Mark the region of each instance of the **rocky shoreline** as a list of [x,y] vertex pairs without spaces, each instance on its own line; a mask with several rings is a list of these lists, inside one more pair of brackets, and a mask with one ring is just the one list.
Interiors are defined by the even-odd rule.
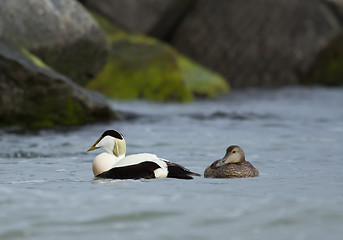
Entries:
[[190,101],[198,97],[206,98],[215,97],[230,90],[230,85],[233,89],[252,87],[278,87],[301,84],[321,84],[331,86],[343,85],[343,0],[261,0],[233,1],[219,0],[215,1],[199,0],[134,0],[130,1],[110,0],[51,0],[47,1],[33,0],[3,0],[0,7],[0,126],[11,126],[15,125],[33,128],[78,125],[92,122],[118,119],[115,111],[108,106],[105,98],[88,90],[95,90],[110,98],[123,99],[145,99],[153,101]]

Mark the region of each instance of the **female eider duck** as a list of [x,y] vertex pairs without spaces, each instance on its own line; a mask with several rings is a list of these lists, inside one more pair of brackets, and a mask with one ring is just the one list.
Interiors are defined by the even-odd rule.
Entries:
[[258,170],[249,162],[245,160],[245,155],[243,150],[238,146],[233,145],[227,148],[225,156],[221,159],[214,162],[208,167],[206,169],[204,173],[204,177],[209,178],[236,178],[251,177],[255,177],[259,175]]
[[201,175],[190,171],[180,165],[170,162],[167,160],[160,158],[153,154],[144,153],[125,156],[126,152],[126,144],[122,134],[115,130],[106,130],[94,144],[93,146],[89,148],[87,152],[93,150],[101,148],[107,152],[102,153],[95,157],[92,165],[94,176],[97,178],[122,179],[138,179],[143,178],[147,179],[156,178],[163,178],[167,177],[169,178],[192,179],[192,176],[201,176]]

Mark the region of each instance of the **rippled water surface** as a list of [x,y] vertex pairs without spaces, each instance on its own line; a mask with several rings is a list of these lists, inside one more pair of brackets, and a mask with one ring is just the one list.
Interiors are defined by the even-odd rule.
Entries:
[[[121,112],[126,121],[104,123],[69,129],[47,130],[25,133],[0,131],[0,239],[210,239],[343,239],[343,89],[309,88],[288,88],[280,90],[261,91],[255,90],[236,92],[213,101],[200,101],[190,104],[157,104],[142,102],[111,102],[114,108]],[[240,145],[245,151],[247,159],[260,171],[260,177],[241,179],[211,179],[197,178],[191,180],[166,179],[114,181],[93,181],[91,162],[101,150],[85,153],[104,130],[113,128],[123,132],[128,146],[128,153],[151,152],[185,166],[201,174],[207,166],[224,155],[226,147],[233,144]]]

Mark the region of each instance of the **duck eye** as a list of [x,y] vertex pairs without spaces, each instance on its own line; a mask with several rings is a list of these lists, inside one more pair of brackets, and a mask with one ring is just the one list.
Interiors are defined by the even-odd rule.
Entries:
[[232,153],[236,153],[236,151],[232,151]]

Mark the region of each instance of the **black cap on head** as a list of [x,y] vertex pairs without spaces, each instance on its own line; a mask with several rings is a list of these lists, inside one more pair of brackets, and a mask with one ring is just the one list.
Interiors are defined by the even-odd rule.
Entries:
[[118,139],[122,140],[123,138],[123,137],[118,131],[114,130],[109,130],[105,131],[102,135],[102,138],[106,136],[111,136]]

